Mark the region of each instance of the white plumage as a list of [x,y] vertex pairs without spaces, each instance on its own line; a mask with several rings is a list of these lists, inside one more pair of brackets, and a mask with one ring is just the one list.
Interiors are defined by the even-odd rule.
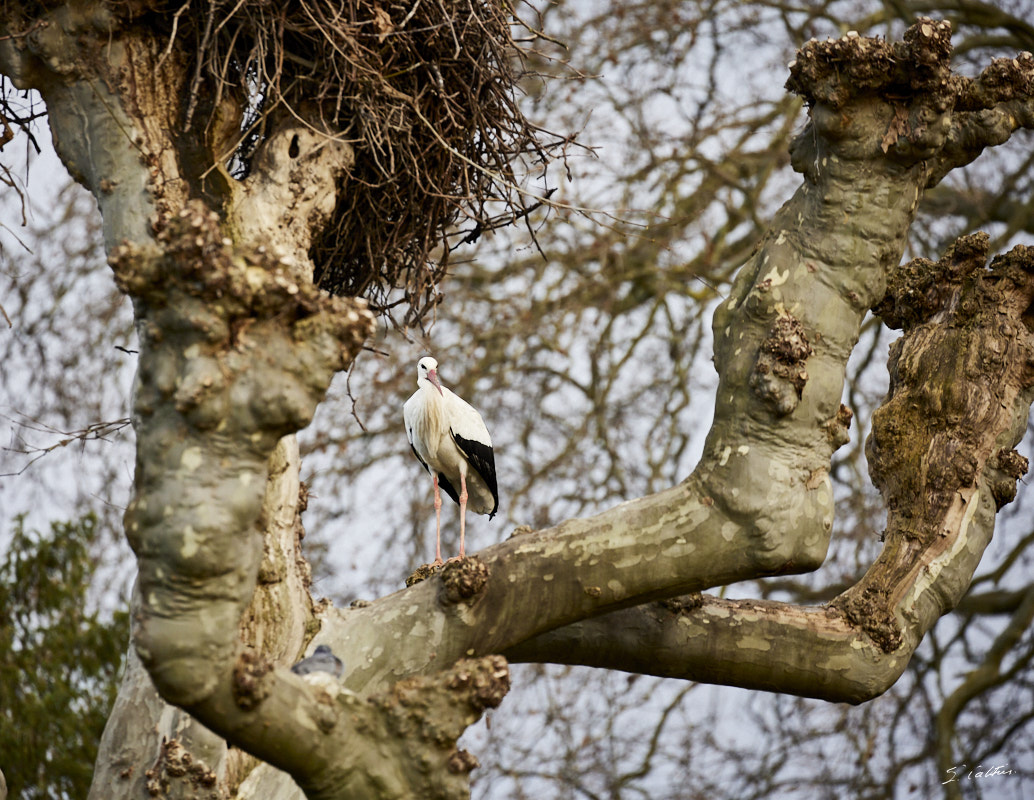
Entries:
[[471,511],[493,517],[498,507],[498,494],[491,438],[481,416],[474,408],[441,384],[437,374],[437,361],[429,356],[418,361],[417,391],[405,402],[403,411],[407,435],[414,454],[431,475],[434,483],[436,519],[436,564],[442,564],[440,545],[440,519],[441,501],[439,487],[460,505],[460,559],[465,555],[465,513],[468,507]]

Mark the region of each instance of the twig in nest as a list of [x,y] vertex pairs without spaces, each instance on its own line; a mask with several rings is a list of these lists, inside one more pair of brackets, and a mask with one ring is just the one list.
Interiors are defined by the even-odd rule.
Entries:
[[457,219],[467,216],[481,233],[526,218],[528,205],[548,200],[523,188],[514,171],[519,161],[547,163],[563,155],[568,139],[551,137],[527,119],[517,103],[524,54],[510,28],[521,25],[507,5],[491,0],[417,0],[403,12],[375,0],[304,0],[288,5],[256,0],[202,0],[202,13],[153,14],[152,23],[169,42],[177,39],[199,59],[191,68],[185,126],[204,127],[201,113],[217,113],[220,100],[232,100],[242,111],[241,138],[229,160],[241,166],[234,174],[246,175],[264,137],[285,117],[308,121],[316,128],[332,131],[352,144],[356,163],[341,188],[339,205],[311,250],[318,284],[334,293],[366,296],[374,307],[389,309],[388,295],[400,290],[407,300],[406,322],[417,323],[434,308]]

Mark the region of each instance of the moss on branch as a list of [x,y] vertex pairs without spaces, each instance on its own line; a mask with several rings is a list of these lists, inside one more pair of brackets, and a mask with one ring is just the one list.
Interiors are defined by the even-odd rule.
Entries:
[[795,61],[791,63],[786,89],[803,97],[809,105],[824,104],[838,110],[854,99],[874,95],[889,99],[924,95],[928,101],[944,106],[960,85],[958,79],[951,74],[949,61],[952,51],[950,22],[921,18],[905,32],[903,41],[890,43],[878,38],[861,37],[854,31],[839,39],[820,42],[813,39],[798,51]]
[[949,247],[942,258],[935,262],[922,258],[915,259],[891,271],[885,296],[871,309],[889,328],[909,330],[922,323],[945,308],[953,295],[958,293],[963,280],[977,270],[983,269],[988,258],[989,236],[981,232],[960,238]]
[[[997,509],[1015,495],[1015,482],[1027,465],[1009,453],[1023,431],[1034,390],[1034,248],[1019,246],[982,267],[987,255],[987,236],[977,235],[961,239],[937,262],[913,261],[899,272],[881,306],[906,333],[890,347],[891,386],[887,398],[873,416],[873,427],[866,449],[873,481],[883,495],[889,510],[885,548],[864,579],[833,603],[888,653],[900,647],[908,619],[953,608],[969,583],[976,561],[948,557],[962,547],[977,505],[990,494]],[[926,570],[945,575],[937,591],[919,597],[919,576]]]

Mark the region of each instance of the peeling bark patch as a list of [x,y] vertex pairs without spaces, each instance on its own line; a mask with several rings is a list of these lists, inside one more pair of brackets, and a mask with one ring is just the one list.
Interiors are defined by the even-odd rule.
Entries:
[[820,468],[810,473],[805,485],[806,490],[813,491],[826,484],[829,480],[829,474],[827,468]]
[[457,774],[465,774],[480,766],[478,759],[468,751],[461,749],[457,749],[450,756],[447,762],[447,768],[450,773]]
[[889,328],[909,330],[927,321],[935,314],[943,310],[958,295],[963,281],[975,272],[984,268],[989,254],[989,237],[984,231],[958,239],[937,262],[919,257],[889,272],[886,295],[871,309]]
[[[220,793],[217,787],[217,774],[203,762],[195,761],[190,753],[175,739],[163,739],[156,762],[145,774],[147,793],[153,797],[164,796],[189,796],[202,800],[218,800]],[[173,789],[173,783],[187,784],[183,788]]]
[[447,562],[441,571],[442,591],[443,601],[449,604],[455,604],[468,600],[480,594],[487,583],[489,575],[489,569],[476,555],[456,561]]
[[188,472],[194,472],[203,464],[203,458],[200,447],[189,447],[184,450],[180,460],[181,467]]
[[659,602],[659,606],[676,615],[687,614],[703,606],[704,602],[704,594],[697,592],[668,599]]
[[750,379],[750,385],[753,392],[779,416],[787,416],[795,410],[800,401],[807,380],[806,361],[813,351],[801,322],[790,314],[781,314],[774,321],[765,340],[761,344],[759,354]]
[[269,684],[264,678],[274,668],[261,654],[249,650],[241,653],[236,662],[233,675],[233,692],[234,698],[240,708],[247,711],[258,707],[271,691]]
[[909,133],[908,116],[908,111],[906,107],[895,104],[893,117],[881,142],[881,148],[885,154],[895,142],[896,143],[899,137]]

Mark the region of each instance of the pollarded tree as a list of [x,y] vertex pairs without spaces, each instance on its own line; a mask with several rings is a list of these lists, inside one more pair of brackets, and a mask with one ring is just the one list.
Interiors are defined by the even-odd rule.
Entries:
[[[1019,247],[986,266],[988,244],[980,235],[962,239],[939,261],[899,263],[921,195],[950,171],[1034,122],[1034,57],[998,60],[972,80],[950,72],[950,25],[922,18],[895,44],[855,35],[802,48],[787,86],[810,106],[810,122],[794,140],[790,159],[805,181],[778,213],[714,317],[718,409],[698,468],[684,483],[596,516],[522,534],[373,603],[345,610],[313,605],[300,555],[298,462],[291,434],[306,424],[333,374],[355,356],[373,322],[361,293],[385,308],[401,288],[416,315],[435,302],[435,275],[421,265],[464,206],[478,231],[493,224],[484,204],[500,193],[521,214],[508,165],[513,156],[541,150],[512,104],[508,20],[492,5],[234,6],[194,14],[143,5],[6,5],[0,65],[16,86],[41,92],[60,156],[98,201],[115,282],[133,299],[141,347],[133,410],[137,444],[136,488],[124,522],[141,569],[134,601],[134,659],[106,732],[94,779],[96,797],[195,793],[284,797],[283,769],[311,797],[463,796],[473,758],[454,747],[461,730],[506,694],[509,660],[589,664],[859,703],[892,686],[926,631],[962,594],[1025,465],[1015,452],[1031,401],[1033,253]],[[690,596],[661,606],[650,602],[751,578],[813,570],[823,562],[833,523],[829,457],[844,442],[851,415],[840,403],[845,367],[864,314],[871,307],[906,333],[891,353],[891,393],[874,422],[869,457],[889,510],[884,552],[864,578],[824,608]],[[342,691],[310,685],[285,669],[314,634],[348,656]]]

